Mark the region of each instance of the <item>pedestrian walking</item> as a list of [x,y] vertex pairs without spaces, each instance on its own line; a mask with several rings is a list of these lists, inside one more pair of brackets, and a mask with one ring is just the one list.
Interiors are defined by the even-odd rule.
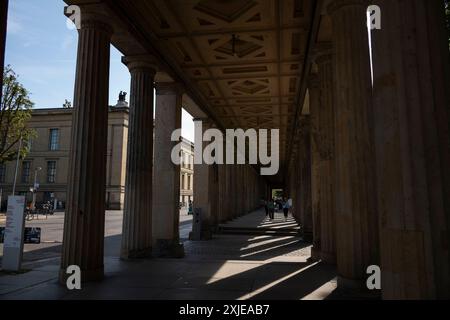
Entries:
[[289,206],[289,202],[285,197],[283,204],[283,211],[285,219],[285,221],[287,221],[290,205]]
[[188,215],[193,215],[193,205],[192,200],[189,200],[188,209]]
[[270,220],[274,220],[274,216],[275,208],[276,205],[274,200],[273,199],[269,201],[268,204],[269,218]]

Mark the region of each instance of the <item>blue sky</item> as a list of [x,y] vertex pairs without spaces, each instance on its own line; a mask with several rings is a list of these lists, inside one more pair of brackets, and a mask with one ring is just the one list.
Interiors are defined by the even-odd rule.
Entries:
[[[67,27],[66,18],[63,13],[65,3],[61,0],[10,0],[8,20],[8,27],[5,64],[10,65],[19,76],[19,80],[31,93],[31,99],[35,104],[35,108],[52,108],[61,107],[65,100],[73,101],[73,93],[76,63],[77,42],[78,38],[77,31]],[[110,92],[109,101],[110,105],[115,105],[120,91],[130,92],[130,76],[128,70],[121,62],[121,54],[112,46],[111,51],[110,82]],[[183,111],[183,136],[193,141],[193,127],[192,118],[187,112]]]

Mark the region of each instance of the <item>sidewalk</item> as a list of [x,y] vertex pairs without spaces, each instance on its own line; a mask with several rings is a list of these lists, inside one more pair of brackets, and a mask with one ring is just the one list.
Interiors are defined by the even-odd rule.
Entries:
[[[105,279],[101,282],[84,284],[81,291],[70,291],[58,284],[59,259],[51,259],[33,267],[32,271],[19,275],[0,275],[0,299],[70,299],[186,299],[190,300],[229,299],[234,300],[257,299],[261,300],[280,299],[286,300],[309,299],[322,299],[332,297],[336,286],[335,278],[336,272],[334,267],[311,262],[307,260],[310,255],[310,246],[294,236],[248,235],[221,235],[214,235],[214,240],[198,242],[184,241],[186,257],[182,259],[153,259],[130,261],[123,261],[118,258],[116,253],[106,250],[105,257]],[[253,220],[249,216],[241,221]],[[235,226],[238,222],[234,221],[229,224]]]

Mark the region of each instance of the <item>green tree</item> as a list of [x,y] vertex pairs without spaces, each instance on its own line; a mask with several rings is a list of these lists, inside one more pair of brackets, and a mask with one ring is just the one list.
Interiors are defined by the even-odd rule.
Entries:
[[29,92],[19,83],[17,74],[12,70],[10,66],[6,66],[4,72],[4,80],[2,90],[3,95],[0,112],[0,163],[16,160],[21,138],[22,140],[22,146],[20,152],[20,158],[22,159],[28,154],[32,138],[36,136],[35,130],[27,128],[27,123],[31,116],[31,110],[34,104],[29,97]]

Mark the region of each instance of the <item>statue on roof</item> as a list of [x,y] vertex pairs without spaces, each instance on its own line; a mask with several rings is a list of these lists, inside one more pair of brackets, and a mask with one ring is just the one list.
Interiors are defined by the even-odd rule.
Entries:
[[126,101],[126,97],[127,93],[125,92],[120,91],[119,96],[119,100],[120,102],[124,102]]

